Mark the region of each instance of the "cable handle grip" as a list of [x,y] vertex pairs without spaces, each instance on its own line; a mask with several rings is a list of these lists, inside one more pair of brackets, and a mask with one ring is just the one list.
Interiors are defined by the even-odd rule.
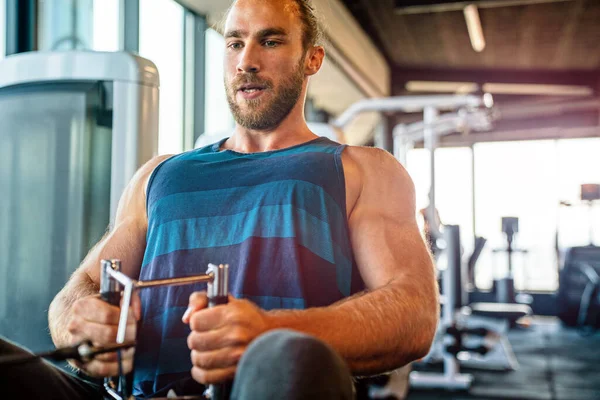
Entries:
[[[213,264],[209,264],[207,274],[213,274],[213,280],[207,284],[207,290],[208,304],[209,308],[228,303],[228,297],[229,293],[228,288],[228,270],[229,266],[226,264],[215,265]],[[208,399],[215,400],[228,400],[231,393],[231,383],[226,383],[222,384],[210,385],[205,395]]]
[[[116,307],[120,307],[122,285],[115,279],[113,279],[107,271],[109,269],[120,272],[121,270],[121,261],[116,259],[101,259],[100,289],[100,296],[102,300]],[[127,379],[123,372],[121,351],[117,349],[118,376],[104,378],[104,387],[108,395],[112,396],[113,398],[122,400],[128,398],[128,386]]]
[[116,280],[111,278],[107,271],[107,268],[117,271],[121,271],[121,261],[115,259],[109,260],[103,259],[101,262],[101,270],[100,293],[101,299],[114,306],[119,306],[121,299],[121,284]]

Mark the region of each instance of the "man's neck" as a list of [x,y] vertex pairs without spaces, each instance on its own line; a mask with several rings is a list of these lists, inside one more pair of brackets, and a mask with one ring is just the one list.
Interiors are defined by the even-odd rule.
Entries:
[[251,130],[237,125],[232,135],[222,146],[223,149],[232,150],[243,153],[249,153],[262,152],[282,149],[298,145],[317,138],[315,134],[311,132],[305,122],[292,124],[284,122],[274,130],[267,131]]

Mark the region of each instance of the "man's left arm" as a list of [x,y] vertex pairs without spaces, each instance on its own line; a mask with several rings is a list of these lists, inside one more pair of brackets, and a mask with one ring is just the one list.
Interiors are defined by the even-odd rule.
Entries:
[[[206,310],[183,317],[193,328],[187,343],[192,350],[193,376],[203,383],[217,382],[233,377],[236,362],[252,339],[266,331],[281,328],[294,329],[314,336],[326,342],[344,358],[355,375],[367,375],[380,373],[400,367],[427,354],[436,330],[439,313],[438,292],[432,260],[418,229],[416,218],[414,186],[406,171],[392,156],[380,150],[361,148],[348,148],[344,154],[348,162],[356,166],[362,188],[349,217],[349,225],[354,256],[367,290],[330,306],[300,310],[280,310],[265,312],[246,300],[231,299],[229,305]],[[192,309],[205,308],[205,296],[195,294],[190,301]]]
[[274,312],[269,316],[271,325],[299,330],[316,336],[332,346],[347,362],[354,374],[374,374],[397,368],[423,356],[428,352],[436,329],[439,312],[438,292],[432,260],[419,231],[416,221],[415,194],[413,183],[407,172],[389,153],[378,149],[350,147],[345,150],[345,166],[354,163],[357,168],[346,168],[346,180],[353,178],[347,175],[354,170],[359,174],[362,188],[349,218],[349,226],[353,251],[361,276],[367,287],[367,291],[328,307],[290,313],[283,311]]

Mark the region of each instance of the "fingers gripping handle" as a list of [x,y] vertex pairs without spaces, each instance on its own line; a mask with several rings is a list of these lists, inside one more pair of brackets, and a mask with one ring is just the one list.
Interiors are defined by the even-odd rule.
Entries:
[[[101,260],[100,297],[109,304],[120,307],[122,285],[115,279],[111,277],[107,271],[109,269],[120,272],[121,270],[121,260]],[[127,377],[123,375],[122,359],[120,349],[117,354],[119,373],[117,381],[110,378],[105,378],[104,383],[105,390],[115,399],[122,399],[127,398],[128,386]]]
[[[228,303],[228,270],[229,266],[221,264],[218,266],[210,263],[206,274],[213,274],[213,280],[207,284],[207,294],[209,307],[213,307],[219,305]],[[224,384],[210,385],[205,396],[212,400],[228,400],[231,393],[231,385],[229,382]]]

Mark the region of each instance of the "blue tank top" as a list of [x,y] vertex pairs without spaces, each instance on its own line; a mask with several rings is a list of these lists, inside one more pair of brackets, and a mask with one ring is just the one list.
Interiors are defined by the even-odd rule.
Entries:
[[[220,149],[224,141],[169,158],[158,166],[150,177],[147,192],[147,212],[148,220],[147,243],[140,275],[141,281],[206,273],[207,264],[229,264],[229,288],[234,297],[248,299],[264,309],[299,309],[329,305],[362,290],[364,286],[354,262],[348,231],[344,174],[341,157],[344,146],[324,138],[317,138],[306,143],[280,150],[247,154]],[[190,285],[141,290],[142,316],[138,333],[134,379],[134,395],[147,397],[158,392],[162,393],[177,381],[189,377],[192,366],[186,340],[191,330],[180,321],[192,292],[207,289],[205,284]]]

